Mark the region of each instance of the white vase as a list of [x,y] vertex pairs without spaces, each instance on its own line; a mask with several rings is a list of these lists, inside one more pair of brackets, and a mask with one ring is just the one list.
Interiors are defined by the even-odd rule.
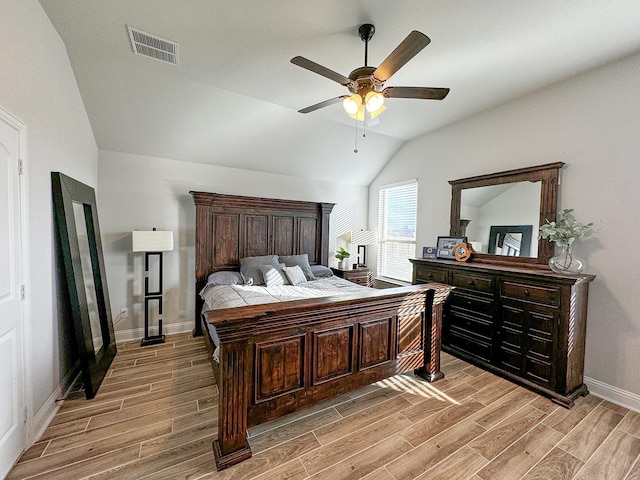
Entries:
[[342,270],[347,270],[349,265],[349,260],[347,259],[343,259],[345,260],[340,260],[338,263],[338,268]]
[[585,267],[585,261],[573,252],[572,244],[563,244],[558,244],[561,248],[561,252],[549,259],[549,266],[553,271],[558,273],[577,274],[583,271]]

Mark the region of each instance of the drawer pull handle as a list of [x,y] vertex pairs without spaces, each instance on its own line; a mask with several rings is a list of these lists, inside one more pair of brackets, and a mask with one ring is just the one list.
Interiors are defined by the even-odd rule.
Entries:
[[524,293],[527,297],[528,296],[530,295],[530,291],[526,289],[525,288]]
[[466,283],[469,285],[475,285],[475,281],[474,280],[470,280]]
[[428,279],[432,279],[433,277],[433,275],[432,274],[428,274],[427,277]]

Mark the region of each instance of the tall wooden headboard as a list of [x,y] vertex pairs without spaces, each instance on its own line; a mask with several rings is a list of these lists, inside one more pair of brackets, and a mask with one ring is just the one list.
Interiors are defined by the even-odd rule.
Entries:
[[319,264],[327,266],[329,246],[329,216],[335,204],[216,194],[212,193],[191,191],[196,208],[195,270],[196,278],[196,310],[194,335],[201,335],[200,315],[202,307],[202,301],[198,294],[205,284],[209,273],[224,270],[238,270],[240,258],[273,254],[282,255],[308,254],[310,265]]

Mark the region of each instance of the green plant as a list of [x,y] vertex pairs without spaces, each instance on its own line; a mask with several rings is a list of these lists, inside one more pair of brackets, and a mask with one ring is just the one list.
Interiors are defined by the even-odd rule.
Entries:
[[546,239],[555,243],[569,245],[574,242],[576,238],[578,238],[591,229],[594,223],[582,224],[576,220],[572,213],[574,209],[564,209],[558,213],[558,220],[555,222],[549,222],[547,219],[545,224],[540,227],[539,232],[539,238]]
[[350,253],[343,248],[344,247],[339,247],[338,251],[336,251],[335,256],[338,260],[342,261],[345,259],[350,257]]

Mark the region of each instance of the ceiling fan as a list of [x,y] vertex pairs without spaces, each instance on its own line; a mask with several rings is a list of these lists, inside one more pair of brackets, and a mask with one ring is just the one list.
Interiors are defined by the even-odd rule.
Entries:
[[359,27],[358,33],[365,45],[364,66],[355,69],[346,77],[338,73],[301,56],[297,56],[291,59],[292,63],[336,82],[348,88],[352,95],[342,95],[301,109],[298,113],[308,113],[342,101],[344,108],[351,117],[363,121],[366,110],[373,119],[386,109],[384,105],[385,98],[407,98],[441,100],[445,98],[449,92],[450,88],[411,87],[401,86],[383,88],[385,82],[418,53],[430,43],[430,38],[418,31],[412,31],[378,67],[367,66],[368,50],[368,43],[376,32],[373,24],[364,24]]

